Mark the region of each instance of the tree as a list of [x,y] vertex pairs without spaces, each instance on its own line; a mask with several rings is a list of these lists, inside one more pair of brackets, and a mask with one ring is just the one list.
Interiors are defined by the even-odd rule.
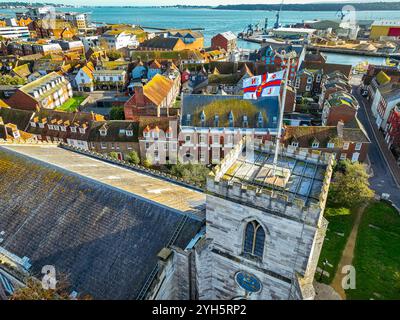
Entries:
[[140,163],[140,158],[137,152],[135,151],[133,151],[128,154],[128,160],[129,162],[134,164],[136,165]]
[[110,61],[114,61],[120,59],[122,56],[123,55],[119,52],[115,50],[111,50],[107,52],[107,57],[108,57]]
[[201,185],[201,186],[205,186],[206,182],[206,179],[209,173],[210,172],[208,168],[203,165],[199,164],[191,164],[193,163],[183,164],[178,162],[177,164],[172,166],[171,169],[171,174],[172,174],[183,179],[188,182]]
[[110,120],[125,120],[124,109],[124,107],[122,106],[114,106],[110,111]]
[[335,172],[330,186],[329,201],[334,205],[338,205],[350,208],[370,200],[374,196],[374,192],[369,187],[368,176],[363,165],[357,162],[352,163],[351,161],[347,160],[338,163],[335,169]]
[[1,75],[0,78],[0,85],[22,85],[26,84],[27,80],[27,79],[16,76],[5,75]]

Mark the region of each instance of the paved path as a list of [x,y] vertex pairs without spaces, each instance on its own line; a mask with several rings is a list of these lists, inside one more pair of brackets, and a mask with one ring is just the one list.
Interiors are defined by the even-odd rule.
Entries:
[[368,154],[374,176],[369,179],[372,188],[376,193],[378,195],[382,195],[382,193],[388,193],[393,204],[400,208],[400,189],[398,185],[400,182],[400,169],[395,162],[394,158],[388,149],[386,144],[383,139],[382,134],[378,131],[374,129],[375,124],[373,123],[374,119],[369,115],[368,111],[370,107],[368,102],[361,96],[357,87],[353,87],[353,94],[360,104],[360,108],[358,111],[358,117],[365,128],[371,141]]
[[343,267],[347,265],[352,265],[354,254],[355,246],[357,238],[358,231],[362,216],[367,205],[368,204],[364,204],[357,210],[352,230],[350,234],[345,247],[343,251],[341,259],[339,263],[337,271],[331,285],[335,291],[339,294],[342,299],[346,299],[346,294],[342,286],[342,281],[344,274],[341,273]]

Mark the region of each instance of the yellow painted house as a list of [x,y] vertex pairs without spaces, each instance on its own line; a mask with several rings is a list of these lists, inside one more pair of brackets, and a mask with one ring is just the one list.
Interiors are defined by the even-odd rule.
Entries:
[[381,37],[400,37],[400,21],[396,20],[378,20],[380,21],[375,21],[371,26],[370,39],[373,40],[380,40]]

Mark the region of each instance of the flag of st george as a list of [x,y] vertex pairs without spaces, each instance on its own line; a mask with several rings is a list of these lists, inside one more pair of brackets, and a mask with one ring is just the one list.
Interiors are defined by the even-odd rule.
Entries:
[[284,70],[274,73],[265,74],[258,76],[253,77],[243,80],[243,89],[244,93],[243,98],[246,99],[257,99],[261,97],[275,96],[279,96],[280,92],[280,88],[284,74]]

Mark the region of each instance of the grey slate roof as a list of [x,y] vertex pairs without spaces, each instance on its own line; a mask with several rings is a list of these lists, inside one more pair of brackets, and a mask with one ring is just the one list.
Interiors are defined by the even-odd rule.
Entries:
[[[31,260],[33,273],[40,277],[43,265],[55,265],[57,273],[67,275],[73,290],[83,294],[88,294],[97,299],[135,299],[146,279],[157,261],[157,253],[166,245],[184,215],[181,211],[157,203],[110,185],[104,182],[97,181],[50,164],[24,155],[17,149],[0,147],[0,187],[2,191],[0,199],[0,230],[5,232],[2,247],[20,257],[26,256]],[[185,248],[204,223],[190,215],[175,243],[178,247]],[[85,172],[90,169],[71,163],[71,168]],[[74,154],[77,158],[95,165],[96,160],[89,160],[80,155]],[[64,162],[75,163],[67,157]],[[107,165],[111,171],[112,165]]]

